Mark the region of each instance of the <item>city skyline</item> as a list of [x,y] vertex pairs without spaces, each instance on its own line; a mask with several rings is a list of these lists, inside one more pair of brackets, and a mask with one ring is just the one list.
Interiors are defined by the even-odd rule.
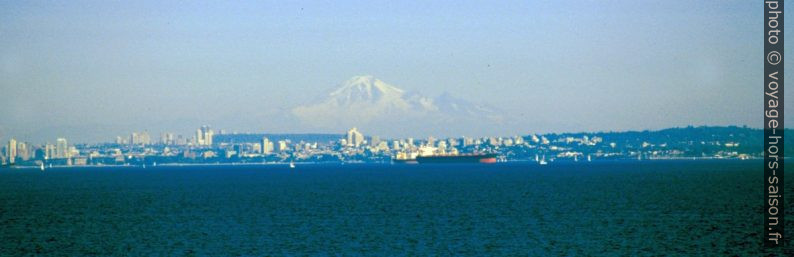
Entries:
[[[305,133],[341,133],[353,126],[382,137],[467,136],[519,135],[532,133],[652,130],[693,125],[761,127],[762,96],[754,91],[762,79],[756,29],[761,26],[761,12],[747,12],[746,8],[760,8],[745,1],[727,1],[718,6],[703,2],[669,1],[643,4],[629,1],[558,3],[513,2],[496,5],[484,2],[446,3],[258,3],[210,4],[142,2],[130,3],[78,2],[54,4],[0,3],[0,90],[0,142],[12,138],[41,143],[63,137],[75,142],[101,142],[136,131],[193,135],[195,128],[205,124],[240,132]],[[400,89],[426,97],[444,96],[498,109],[501,120],[482,122],[453,120],[442,126],[420,118],[382,120],[346,120],[333,126],[308,124],[294,114],[319,103],[347,80],[368,74]]]
[[162,164],[169,165],[235,163],[253,164],[320,163],[415,163],[422,158],[438,156],[469,158],[478,158],[489,163],[513,161],[533,161],[543,165],[556,160],[567,161],[591,160],[660,159],[751,159],[761,157],[757,149],[760,142],[755,136],[761,134],[763,130],[744,127],[696,127],[674,128],[657,131],[544,134],[484,137],[464,137],[386,138],[365,134],[354,127],[341,134],[227,134],[220,130],[217,134],[210,126],[204,125],[197,129],[193,137],[162,133],[159,140],[155,140],[146,132],[132,132],[128,138],[117,137],[115,141],[92,144],[71,143],[65,138],[58,138],[55,143],[37,144],[11,138],[0,149],[0,167],[36,167],[43,170],[47,166],[63,167],[153,165]]

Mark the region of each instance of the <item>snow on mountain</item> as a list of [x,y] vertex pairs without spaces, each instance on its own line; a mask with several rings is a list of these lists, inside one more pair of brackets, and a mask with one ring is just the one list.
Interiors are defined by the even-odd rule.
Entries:
[[336,129],[343,129],[355,126],[384,127],[383,131],[387,131],[391,128],[402,127],[439,126],[443,123],[473,121],[496,121],[500,119],[499,115],[493,108],[474,104],[468,101],[454,97],[447,92],[436,98],[429,98],[414,92],[408,92],[369,75],[353,77],[343,83],[339,87],[317,102],[292,108],[292,114],[304,123],[316,127]]

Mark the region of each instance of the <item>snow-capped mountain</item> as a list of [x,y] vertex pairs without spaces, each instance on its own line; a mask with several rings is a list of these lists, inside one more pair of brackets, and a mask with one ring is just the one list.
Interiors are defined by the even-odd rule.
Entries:
[[324,128],[343,129],[355,126],[363,127],[405,128],[409,125],[422,125],[428,127],[439,126],[449,122],[482,121],[494,122],[500,119],[498,113],[492,108],[485,106],[477,105],[465,100],[456,98],[448,93],[443,94],[436,98],[429,98],[414,92],[408,92],[369,75],[352,77],[327,95],[316,102],[292,108],[292,114],[305,124]]
[[355,76],[343,83],[342,86],[331,92],[323,103],[336,107],[370,107],[367,109],[382,111],[391,111],[398,110],[407,111],[411,110],[416,111],[427,111],[432,110],[432,100],[413,93],[407,93],[401,89],[386,83],[369,75],[365,76]]

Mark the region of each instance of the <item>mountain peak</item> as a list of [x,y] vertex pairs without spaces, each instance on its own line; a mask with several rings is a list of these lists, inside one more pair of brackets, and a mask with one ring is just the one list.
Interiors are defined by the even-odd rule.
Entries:
[[331,93],[330,97],[337,100],[337,102],[341,104],[359,102],[363,101],[368,102],[373,102],[385,99],[401,98],[405,91],[403,90],[388,84],[379,79],[378,79],[371,75],[361,75],[359,76],[354,76],[347,80],[338,88]]
[[352,77],[345,82],[346,86],[348,84],[372,84],[375,80],[379,80],[372,75],[358,75]]

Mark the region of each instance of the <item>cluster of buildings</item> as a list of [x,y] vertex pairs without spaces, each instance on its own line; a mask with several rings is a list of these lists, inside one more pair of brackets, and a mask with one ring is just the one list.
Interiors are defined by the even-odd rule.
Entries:
[[56,144],[47,143],[43,145],[35,145],[25,142],[19,142],[12,138],[8,142],[3,148],[2,154],[0,154],[0,163],[5,165],[14,164],[17,162],[26,162],[32,160],[67,159],[79,155],[79,150],[73,146],[69,146],[65,138],[58,138],[55,140]]
[[712,133],[686,128],[640,133],[624,132],[532,135],[504,137],[482,137],[424,138],[382,139],[376,136],[367,136],[355,127],[343,134],[228,134],[221,131],[217,134],[208,126],[201,126],[190,138],[163,132],[157,141],[153,140],[148,132],[133,132],[127,137],[117,137],[115,142],[95,144],[69,144],[66,138],[57,138],[54,143],[38,145],[11,139],[0,150],[0,163],[4,166],[75,165],[123,165],[185,163],[269,163],[292,162],[390,162],[395,159],[412,159],[418,156],[451,155],[478,153],[496,154],[501,161],[536,161],[614,159],[730,158],[746,159],[762,157],[760,141],[754,138],[761,130],[731,127],[715,128]]

